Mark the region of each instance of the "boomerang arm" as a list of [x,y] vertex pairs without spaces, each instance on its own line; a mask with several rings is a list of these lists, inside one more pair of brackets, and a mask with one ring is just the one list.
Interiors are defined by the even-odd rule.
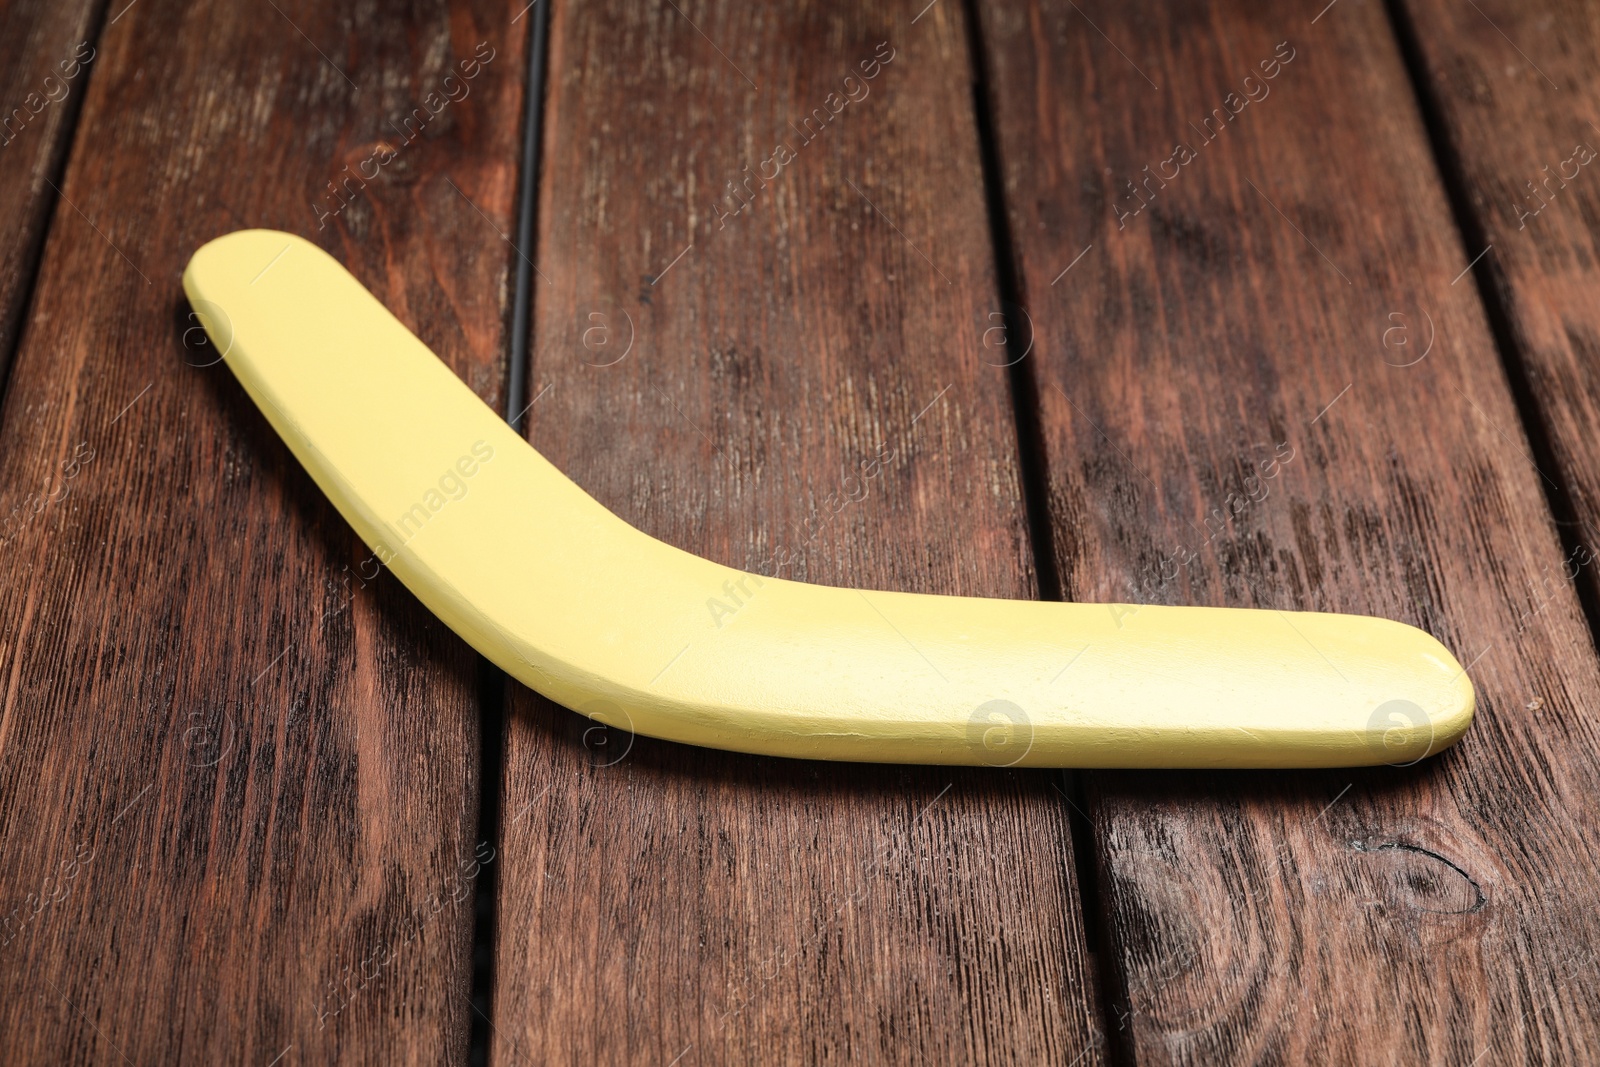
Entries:
[[232,233],[199,249],[184,275],[185,291],[227,363],[294,454],[379,558],[446,624],[508,673],[557,702],[615,726],[676,741],[761,754],[864,761],[1067,766],[1333,766],[1412,761],[1455,742],[1471,720],[1474,690],[1454,657],[1432,637],[1407,625],[1370,617],[1209,608],[1044,603],[838,589],[748,574],[691,555],[637,531],[600,505],[517,435],[336,261],[300,237],[260,230]]

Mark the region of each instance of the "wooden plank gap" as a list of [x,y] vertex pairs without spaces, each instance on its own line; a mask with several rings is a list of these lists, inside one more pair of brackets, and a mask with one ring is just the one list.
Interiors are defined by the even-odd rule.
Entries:
[[[4,398],[15,350],[20,344],[33,299],[41,258],[54,220],[61,185],[70,157],[94,64],[78,58],[84,46],[98,52],[108,0],[94,0],[76,5],[46,2],[13,4],[0,18],[0,37],[22,48],[31,45],[35,30],[48,20],[67,22],[75,5],[83,33],[78,47],[48,58],[53,64],[37,84],[22,80],[37,75],[19,58],[1,65],[12,71],[0,84],[7,95],[0,99],[0,150],[9,151],[14,142],[28,136],[27,119],[45,113],[46,129],[34,133],[33,156],[18,164],[6,157],[7,168],[0,171],[0,203],[19,205],[0,234],[0,401]],[[33,87],[23,95],[17,85]],[[77,71],[71,78],[63,77],[70,68]],[[42,105],[35,113],[31,100]]]
[[[1584,544],[1582,522],[1571,471],[1558,458],[1551,422],[1533,387],[1523,347],[1517,339],[1507,298],[1513,287],[1493,253],[1493,245],[1484,222],[1472,208],[1466,171],[1426,66],[1412,17],[1400,0],[1385,0],[1384,5],[1398,42],[1403,64],[1417,101],[1427,138],[1448,202],[1467,253],[1475,256],[1462,273],[1471,273],[1510,388],[1510,392],[1532,452],[1532,460],[1562,544],[1564,559],[1571,561],[1590,551]],[[1600,586],[1591,581],[1575,582],[1578,599],[1600,652]]]
[[[990,93],[989,56],[985,46],[981,12],[975,0],[964,0],[972,74],[973,105],[995,269],[996,288],[1002,307],[1005,361],[1008,370],[1022,488],[1040,600],[1065,601],[1049,513],[1047,455],[1042,428],[1037,382],[1027,361],[1034,355],[1034,328],[1017,262],[1005,197],[994,99]],[[1099,1033],[1105,1036],[1107,1062],[1118,1065],[1134,1063],[1131,1043],[1120,1039],[1120,1029],[1108,1024],[1108,1013],[1127,1003],[1126,983],[1103,942],[1105,935],[1095,858],[1100,854],[1081,775],[1062,771],[1056,789],[1068,811],[1065,820],[1070,833],[1082,938],[1090,955],[1091,1003]],[[1092,244],[1057,276],[1058,281],[1092,249]]]
[[[512,20],[514,25],[530,13],[519,170],[517,177],[517,220],[514,245],[515,287],[512,297],[504,417],[515,431],[543,393],[524,403],[530,366],[531,317],[536,277],[538,200],[549,12],[553,0],[535,0]],[[488,842],[497,857],[502,847],[503,789],[508,680],[503,670],[479,655],[479,712],[480,716],[478,840]],[[474,1009],[470,1022],[468,1063],[474,1067],[490,1063],[496,1036],[494,1025],[495,925],[498,916],[499,864],[488,864],[476,885],[470,998]]]

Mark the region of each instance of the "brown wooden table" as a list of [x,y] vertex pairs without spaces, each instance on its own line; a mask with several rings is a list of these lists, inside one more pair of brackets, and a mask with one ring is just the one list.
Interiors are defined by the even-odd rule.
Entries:
[[[725,0],[423,0],[388,11],[367,3],[12,0],[0,6],[0,691],[0,1060],[23,1063],[1246,1063],[1573,1063],[1600,1059],[1600,769],[1596,760],[1600,389],[1600,9],[1560,0],[1117,3],[1107,0],[743,4]],[[1415,766],[1332,772],[1086,773],[834,765],[737,756],[602,732],[493,671],[369,558],[206,345],[178,285],[188,255],[212,236],[254,225],[302,232],[332,252],[553,461],[617,514],[659,538],[739,568],[785,554],[809,581],[972,595],[1274,607],[1381,614],[1427,628],[1471,666],[1479,717],[1460,747]],[[863,499],[834,508],[844,473],[884,447],[894,451]]]

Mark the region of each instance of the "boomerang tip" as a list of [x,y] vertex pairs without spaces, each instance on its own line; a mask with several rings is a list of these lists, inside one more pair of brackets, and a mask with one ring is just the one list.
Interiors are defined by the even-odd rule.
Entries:
[[191,301],[208,298],[205,293],[213,290],[217,284],[239,281],[251,286],[269,270],[278,265],[284,253],[298,245],[311,248],[322,254],[321,248],[302,236],[272,229],[245,229],[231,232],[212,239],[199,247],[192,255],[183,275],[183,286]]
[[1424,666],[1419,674],[1434,679],[1428,691],[1420,691],[1409,697],[1390,700],[1377,706],[1369,722],[1369,741],[1391,755],[1383,762],[1405,766],[1454,746],[1469,729],[1476,711],[1476,692],[1464,666],[1439,640],[1419,628],[1391,620],[1384,620],[1395,630],[1393,646]]

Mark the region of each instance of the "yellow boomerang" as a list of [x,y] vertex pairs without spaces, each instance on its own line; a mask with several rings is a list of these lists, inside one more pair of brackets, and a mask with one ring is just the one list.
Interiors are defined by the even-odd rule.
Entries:
[[[1315,767],[1410,762],[1454,743],[1473,718],[1474,691],[1461,665],[1437,640],[1417,628],[1374,617],[1262,610],[1009,601],[827,587],[739,572],[658,541],[614,516],[533,449],[329,255],[298,236],[253,229],[215,239],[196,252],[182,279],[190,301],[228,365],[295,455],[377,556],[439,618],[507,673],[553,700],[614,727],[691,744],[752,753],[835,760],[1071,767]],[[707,610],[711,599],[729,600],[740,606],[732,619]]]

